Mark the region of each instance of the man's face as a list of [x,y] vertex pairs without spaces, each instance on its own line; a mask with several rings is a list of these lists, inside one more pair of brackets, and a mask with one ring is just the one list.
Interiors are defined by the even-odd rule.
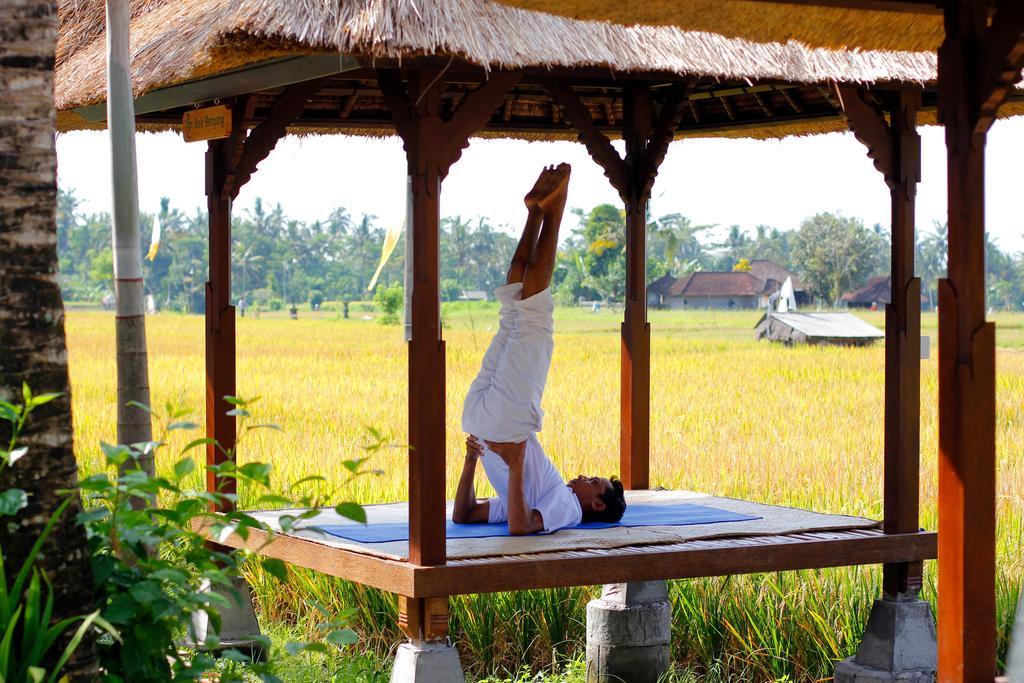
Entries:
[[581,475],[571,480],[567,484],[579,500],[581,507],[584,511],[590,510],[597,511],[605,510],[606,505],[599,496],[611,488],[611,481],[606,478]]

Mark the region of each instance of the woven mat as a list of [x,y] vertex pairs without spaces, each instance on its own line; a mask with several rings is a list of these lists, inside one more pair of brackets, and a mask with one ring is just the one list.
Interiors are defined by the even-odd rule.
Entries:
[[[773,535],[814,531],[877,527],[878,522],[860,517],[818,513],[800,509],[762,504],[686,491],[626,491],[627,503],[669,504],[687,502],[759,517],[755,520],[682,526],[618,527],[599,530],[561,530],[552,534],[540,535],[447,540],[447,555],[449,559],[466,558],[662,544],[713,538],[760,535]],[[331,547],[397,560],[407,560],[409,542],[360,543],[340,538],[314,529],[317,524],[353,524],[326,507],[318,517],[305,523],[304,527],[288,534]],[[368,523],[390,523],[406,521],[408,513],[407,502],[366,506]],[[284,515],[295,515],[297,510],[256,511],[248,513],[277,529],[277,520]],[[446,507],[450,519],[452,503]]]

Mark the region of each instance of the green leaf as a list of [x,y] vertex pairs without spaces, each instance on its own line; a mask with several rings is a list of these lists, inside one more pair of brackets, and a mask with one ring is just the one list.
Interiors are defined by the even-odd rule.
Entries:
[[224,396],[223,400],[231,405],[242,406],[246,405],[248,402],[244,399],[238,397],[232,396]]
[[33,683],[41,683],[45,680],[46,670],[37,666],[29,666],[27,671],[29,679]]
[[198,429],[200,425],[194,422],[184,421],[175,421],[168,424],[167,429],[168,431],[175,430],[193,430]]
[[334,645],[343,646],[355,644],[358,640],[358,635],[351,629],[345,628],[327,634],[325,640],[329,643]]
[[0,515],[11,516],[15,514],[26,507],[28,503],[28,498],[26,492],[22,489],[7,489],[0,494]]
[[156,413],[148,406],[138,401],[131,400],[126,402],[126,406],[133,407],[144,411],[153,415]]
[[271,465],[264,463],[254,462],[252,463],[247,463],[238,468],[238,474],[243,477],[262,484],[269,487],[269,476],[271,472]]
[[288,574],[287,567],[282,560],[275,558],[265,558],[263,561],[263,568],[269,573],[283,583],[288,583]]
[[195,461],[190,458],[184,458],[175,463],[174,468],[175,477],[178,479],[182,479],[192,473],[196,468]]
[[17,422],[20,417],[21,411],[21,407],[2,400],[0,400],[0,419],[3,419],[13,423]]
[[146,604],[158,601],[166,598],[158,582],[154,581],[144,580],[132,586],[129,590],[129,594],[138,602],[142,604]]
[[242,408],[235,408],[237,409],[228,410],[225,414],[229,416],[244,417],[249,417],[250,413],[246,410]]
[[351,502],[345,502],[335,506],[334,510],[337,514],[348,519],[364,524],[368,523],[365,509],[359,504]]
[[31,410],[47,403],[62,396],[62,393],[56,392],[58,393],[48,393],[32,397],[31,401],[26,403],[28,410]]
[[312,482],[316,481],[321,482],[325,482],[326,478],[320,475],[311,475],[302,478],[290,485],[289,491],[293,490],[303,484]]
[[257,424],[245,426],[247,430],[262,429],[270,429],[278,431],[285,431],[278,424],[274,423],[261,423]]
[[108,463],[119,466],[132,457],[132,452],[127,446],[119,445],[112,445],[105,442],[101,442],[101,449],[105,456]]
[[200,445],[216,444],[216,440],[211,438],[198,438],[188,443],[181,451],[182,454],[187,452]]

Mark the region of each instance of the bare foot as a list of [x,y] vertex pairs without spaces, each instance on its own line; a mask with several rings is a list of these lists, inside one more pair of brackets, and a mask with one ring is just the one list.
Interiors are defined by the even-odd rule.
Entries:
[[571,170],[570,164],[562,163],[556,167],[548,166],[543,169],[533,187],[523,200],[529,209],[546,210],[556,202],[559,195],[564,195],[566,190]]

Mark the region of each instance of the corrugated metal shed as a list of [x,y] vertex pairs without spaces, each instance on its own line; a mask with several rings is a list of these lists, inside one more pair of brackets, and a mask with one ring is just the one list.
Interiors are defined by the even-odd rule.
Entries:
[[834,344],[869,344],[884,337],[884,332],[850,313],[773,313],[762,317],[754,329],[757,339],[767,339],[789,343]]

